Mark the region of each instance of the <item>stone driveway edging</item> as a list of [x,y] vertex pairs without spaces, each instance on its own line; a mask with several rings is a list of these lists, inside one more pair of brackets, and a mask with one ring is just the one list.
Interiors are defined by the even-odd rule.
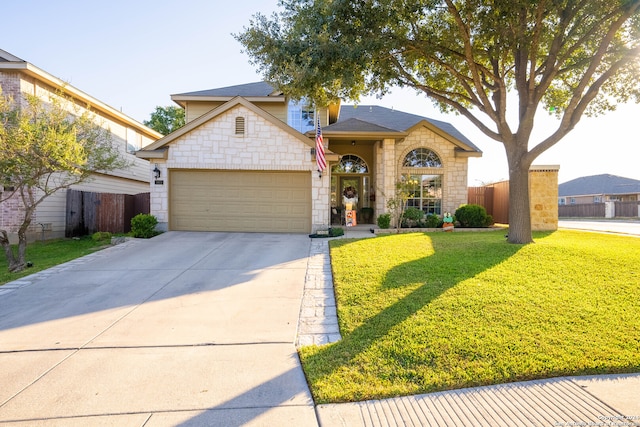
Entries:
[[321,239],[311,239],[310,250],[308,261],[298,326],[298,332],[296,342],[297,347],[309,345],[321,345],[336,342],[341,340],[337,316],[329,249],[327,240]]

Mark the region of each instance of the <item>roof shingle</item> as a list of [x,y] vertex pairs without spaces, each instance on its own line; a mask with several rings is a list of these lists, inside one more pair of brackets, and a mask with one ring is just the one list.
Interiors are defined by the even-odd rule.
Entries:
[[558,186],[558,193],[560,197],[590,195],[606,195],[627,194],[640,193],[640,180],[632,179],[609,174],[597,175],[582,177],[563,183]]

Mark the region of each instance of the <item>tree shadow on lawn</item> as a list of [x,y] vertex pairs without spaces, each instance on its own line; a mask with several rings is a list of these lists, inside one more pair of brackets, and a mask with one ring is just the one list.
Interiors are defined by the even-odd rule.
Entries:
[[[376,341],[390,333],[392,329],[406,320],[428,305],[447,290],[468,279],[503,262],[518,252],[524,246],[506,243],[504,239],[504,232],[474,234],[468,233],[450,233],[424,234],[425,244],[432,244],[434,254],[397,265],[385,273],[380,288],[381,293],[397,290],[406,286],[414,286],[418,281],[424,283],[367,319],[352,331],[342,331],[343,336],[341,341],[306,352],[302,352],[304,366],[312,387],[314,383],[328,377],[341,368],[354,362],[358,355],[368,350]],[[343,240],[338,246],[348,245],[357,241]],[[394,239],[398,235],[390,235],[375,239]],[[344,304],[338,300],[338,306]],[[341,306],[337,312],[340,316]]]

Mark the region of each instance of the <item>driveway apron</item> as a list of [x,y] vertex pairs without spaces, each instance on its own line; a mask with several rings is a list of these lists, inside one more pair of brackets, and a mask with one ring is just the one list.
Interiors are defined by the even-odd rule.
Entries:
[[169,232],[148,240],[135,240],[96,253],[48,273],[33,275],[9,285],[0,298],[0,425],[65,425],[171,426],[178,425],[278,425],[317,426],[313,403],[294,345],[310,246],[309,238],[304,235]]

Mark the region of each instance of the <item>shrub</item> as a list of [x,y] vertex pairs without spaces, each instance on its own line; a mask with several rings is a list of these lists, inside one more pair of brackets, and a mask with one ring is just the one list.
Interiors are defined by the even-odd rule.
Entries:
[[91,237],[92,240],[97,242],[105,240],[111,240],[112,234],[109,232],[95,232]]
[[405,211],[403,217],[411,221],[417,221],[421,220],[424,216],[424,212],[421,210],[415,207],[408,207]]
[[423,226],[422,221],[424,217],[424,212],[416,207],[409,207],[405,209],[403,215],[402,224],[401,226],[405,228],[419,227]]
[[157,219],[155,216],[148,214],[139,214],[132,218],[131,223],[131,229],[133,237],[145,238],[149,238],[159,234],[155,231],[155,227],[158,223]]
[[331,227],[333,228],[329,228],[329,237],[336,237],[344,235],[344,229],[340,227]]
[[387,213],[378,216],[377,220],[377,224],[379,228],[384,229],[388,229],[390,226],[391,218],[391,214]]
[[441,220],[439,216],[435,214],[430,214],[426,216],[425,226],[428,228],[437,228],[439,225]]
[[462,228],[479,228],[488,227],[493,222],[492,217],[488,215],[484,207],[474,204],[467,204],[469,205],[464,205],[457,209],[455,213],[455,218]]

